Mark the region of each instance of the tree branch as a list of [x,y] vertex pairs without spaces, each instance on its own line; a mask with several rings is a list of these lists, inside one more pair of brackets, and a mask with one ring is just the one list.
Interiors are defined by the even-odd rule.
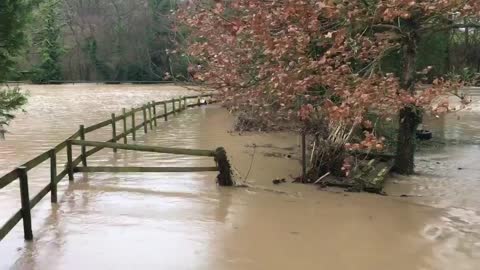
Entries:
[[440,32],[453,29],[470,28],[479,28],[480,30],[480,24],[478,23],[468,23],[466,24],[453,24],[445,26],[437,27],[436,26],[426,27],[419,29],[420,34],[421,33],[428,32]]
[[402,32],[402,30],[398,27],[394,25],[384,24],[375,24],[377,25],[372,25],[372,28],[380,28],[394,30],[400,32]]

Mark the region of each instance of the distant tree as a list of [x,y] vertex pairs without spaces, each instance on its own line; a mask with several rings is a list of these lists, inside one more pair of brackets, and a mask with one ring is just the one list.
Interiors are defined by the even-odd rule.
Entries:
[[[35,1],[23,0],[0,0],[0,83],[5,82],[9,75],[14,72],[13,68],[15,63],[14,59],[18,55],[22,48],[22,46],[25,42],[26,36],[24,32],[24,28],[30,17],[30,13]],[[14,118],[13,112],[19,109],[26,103],[26,96],[20,92],[18,88],[14,89],[7,89],[0,90],[0,137],[3,138],[5,131],[4,126],[8,124],[10,120]]]
[[61,67],[61,62],[60,57],[63,51],[60,41],[61,30],[63,26],[61,22],[61,16],[59,8],[59,0],[46,0],[40,7],[40,11],[37,15],[37,19],[39,23],[40,31],[35,35],[34,39],[35,39],[34,43],[38,45],[41,62],[35,69],[33,79],[34,82],[46,82],[50,80],[62,80]]
[[184,41],[184,33],[179,31],[176,17],[172,16],[177,9],[178,5],[182,1],[174,0],[149,0],[152,21],[149,30],[149,45],[148,54],[150,57],[150,69],[153,74],[159,78],[165,79],[182,80],[188,80],[188,74],[187,69],[189,60],[186,55],[182,53],[178,45]]
[[[44,68],[40,66],[50,67],[56,58],[63,79],[72,80],[159,80],[175,78],[179,80],[185,80],[188,76],[187,70],[189,58],[177,50],[177,44],[184,38],[175,31],[176,21],[171,15],[182,1],[176,0],[103,0],[88,1],[68,0],[37,0],[42,2],[41,8],[34,11],[35,23],[28,28],[27,35],[31,41],[25,49],[27,53],[18,60],[17,69],[26,70],[37,69],[35,80],[41,81],[42,77],[50,78],[57,73],[56,69]],[[59,43],[50,42],[56,37],[47,34],[47,29],[59,29],[49,33],[57,33]],[[61,44],[61,53],[59,57],[54,56],[59,50],[51,50]],[[56,12],[56,16],[48,15]],[[49,75],[50,70],[56,71]],[[55,18],[56,22],[48,19]],[[50,6],[55,8],[46,8]]]
[[25,26],[29,20],[31,11],[33,6],[36,1],[28,0],[0,0],[0,82],[5,81],[12,72],[14,72],[13,68],[15,63],[14,59],[20,52],[26,40],[25,30]]

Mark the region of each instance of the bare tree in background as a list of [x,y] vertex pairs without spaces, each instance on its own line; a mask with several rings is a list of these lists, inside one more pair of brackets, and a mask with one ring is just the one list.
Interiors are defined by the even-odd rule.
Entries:
[[[114,80],[122,81],[127,80],[145,80],[186,79],[188,59],[177,52],[176,46],[179,38],[178,34],[173,29],[175,25],[173,13],[177,6],[177,0],[59,0],[61,8],[60,13],[62,25],[62,43],[64,51],[60,61],[63,78],[67,80],[84,80],[91,81]],[[22,70],[31,70],[32,66],[38,63],[40,56],[38,48],[32,43],[29,50],[29,56],[23,61]],[[31,35],[35,35],[37,31],[35,25],[30,28]],[[42,15],[37,14],[40,21]]]

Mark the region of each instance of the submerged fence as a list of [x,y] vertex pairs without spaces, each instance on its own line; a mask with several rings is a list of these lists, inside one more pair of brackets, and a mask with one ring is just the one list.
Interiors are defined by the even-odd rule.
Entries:
[[[137,131],[143,128],[145,134],[157,126],[159,118],[168,121],[168,116],[184,110],[189,107],[200,106],[209,102],[201,102],[201,98],[211,97],[210,93],[205,95],[191,96],[157,102],[153,101],[140,107],[129,110],[123,109],[120,115],[112,114],[110,119],[88,127],[80,126],[79,130],[63,142],[46,152],[38,156],[15,169],[0,178],[0,190],[18,179],[20,184],[21,207],[0,229],[0,241],[12,230],[19,221],[23,220],[24,237],[27,241],[33,239],[31,216],[31,211],[49,192],[51,196],[51,203],[57,203],[57,184],[68,175],[69,180],[74,181],[74,172],[180,172],[203,171],[220,171],[218,178],[220,185],[231,185],[230,169],[224,149],[220,147],[215,151],[158,147],[141,145],[128,145],[128,135],[132,134],[132,139],[136,141]],[[115,153],[118,149],[187,155],[207,156],[214,157],[218,167],[93,167],[87,167],[87,158],[105,148],[112,148]],[[28,180],[28,171],[48,160],[50,161],[50,182],[37,194],[30,199]],[[106,142],[94,142],[85,140],[86,134],[111,125],[112,131],[112,138]],[[61,172],[57,173],[57,154],[64,149],[67,153],[67,163]],[[74,159],[72,149],[73,145],[81,147],[81,154]],[[119,121],[123,121],[123,132],[117,134],[117,125]],[[137,125],[136,118],[136,113],[141,113],[143,121]],[[172,111],[166,109],[171,102]],[[131,123],[131,129],[127,128],[127,122]],[[116,143],[123,140],[123,144]],[[86,147],[93,147],[89,151]],[[188,101],[195,99],[193,103]]]

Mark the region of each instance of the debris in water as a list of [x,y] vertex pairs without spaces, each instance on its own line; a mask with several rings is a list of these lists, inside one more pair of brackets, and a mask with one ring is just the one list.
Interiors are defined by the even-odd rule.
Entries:
[[330,175],[330,172],[328,172],[322,176],[313,183],[316,184],[323,180],[323,179],[329,175]]
[[302,176],[297,176],[299,177],[292,177],[293,179],[292,183],[303,183],[303,180]]
[[285,178],[281,178],[283,179],[274,179],[272,182],[272,183],[277,185],[282,183],[286,183],[286,182]]
[[417,130],[416,134],[416,138],[420,140],[431,140],[433,137],[432,132],[428,130]]

